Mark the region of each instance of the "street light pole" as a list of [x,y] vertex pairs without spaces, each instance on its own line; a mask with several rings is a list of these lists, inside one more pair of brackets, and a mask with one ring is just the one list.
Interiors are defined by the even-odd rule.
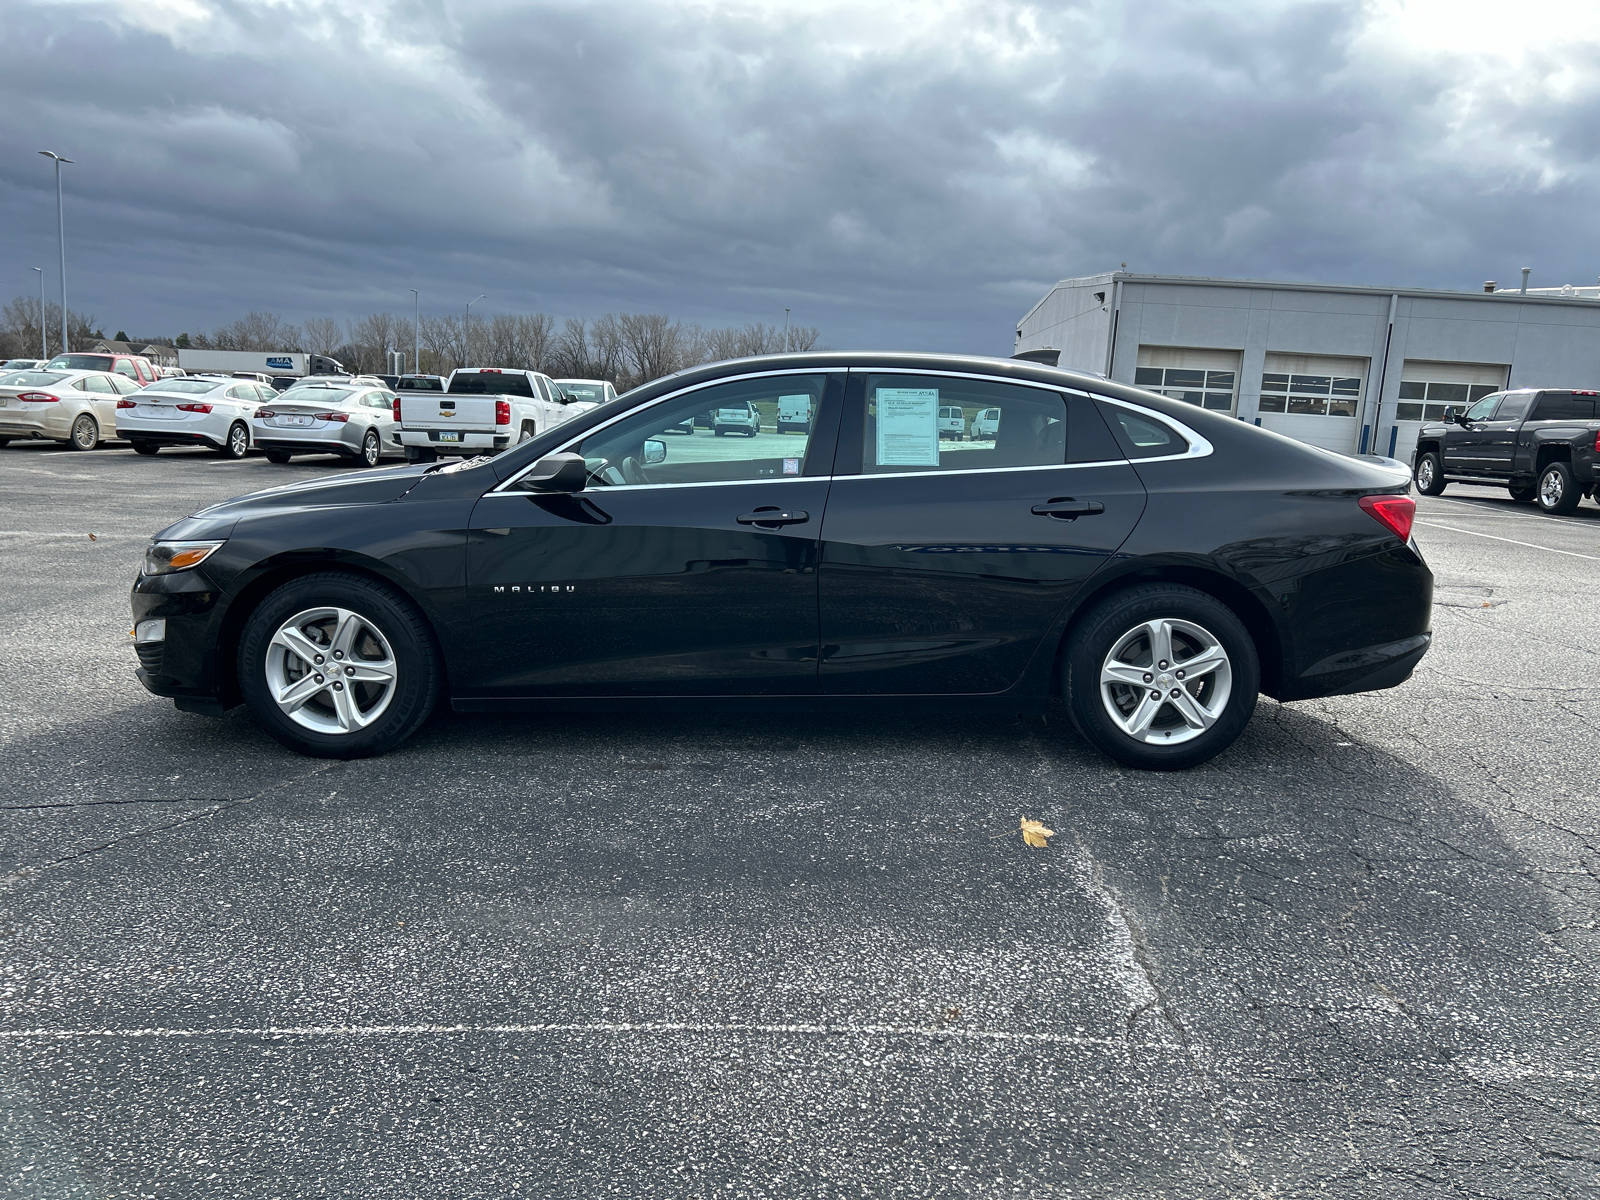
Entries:
[[[465,323],[463,333],[463,351],[464,357],[470,357],[470,307],[479,300],[486,298],[486,294],[481,294],[467,303]],[[469,365],[464,361],[463,366]]]
[[412,288],[415,301],[415,310],[413,330],[414,336],[414,373],[420,374],[419,328],[420,324],[420,294],[418,289]]
[[790,323],[790,309],[785,307],[784,348],[786,354],[790,348],[790,337],[789,333]]
[[32,267],[39,274],[39,286],[41,306],[39,315],[40,319],[41,351],[41,367],[49,359],[46,343],[45,312],[45,299],[43,269],[39,267]]
[[49,157],[55,162],[55,170],[58,205],[58,229],[60,252],[62,354],[69,353],[67,303],[65,271],[64,216],[60,167],[63,163],[69,164],[73,162],[51,151],[39,151],[41,155]]

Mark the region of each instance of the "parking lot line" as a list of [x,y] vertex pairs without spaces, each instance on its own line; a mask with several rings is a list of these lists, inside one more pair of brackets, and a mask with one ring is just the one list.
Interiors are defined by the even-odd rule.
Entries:
[[1561,519],[1553,516],[1543,515],[1527,515],[1526,512],[1506,511],[1487,499],[1480,501],[1458,499],[1443,497],[1427,497],[1431,501],[1437,503],[1451,504],[1498,519],[1543,523]]
[[691,1034],[736,1033],[773,1036],[891,1038],[1067,1045],[1122,1048],[1128,1046],[1125,1039],[1065,1034],[882,1025],[757,1024],[745,1023],[653,1022],[629,1023],[602,1022],[592,1023],[356,1025],[232,1027],[206,1028],[46,1029],[0,1030],[0,1041],[239,1037],[380,1037],[464,1034],[527,1035],[554,1034]]
[[1595,556],[1543,546],[1475,531],[1462,529],[1435,522],[1418,519],[1413,523],[1499,541],[1553,553],[1586,559],[1592,561],[1600,561],[1600,556]]

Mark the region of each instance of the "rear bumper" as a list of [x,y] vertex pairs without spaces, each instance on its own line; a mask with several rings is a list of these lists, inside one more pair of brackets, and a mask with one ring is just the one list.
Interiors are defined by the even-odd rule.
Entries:
[[[488,450],[502,450],[511,444],[511,433],[488,433],[476,431],[450,431],[401,429],[396,437],[401,446],[432,450],[439,453],[476,453]],[[443,433],[458,434],[460,441],[440,440]]]
[[198,432],[156,431],[137,429],[126,429],[119,427],[116,435],[119,439],[159,446],[202,446],[215,449],[221,448],[224,443],[217,439]]
[[66,440],[70,434],[70,422],[63,420],[53,421],[27,413],[13,411],[0,415],[0,437],[19,439],[27,438],[32,439]]
[[352,457],[358,453],[358,448],[340,439],[331,438],[324,440],[306,438],[260,437],[253,438],[254,447],[266,451],[306,454],[335,454]]

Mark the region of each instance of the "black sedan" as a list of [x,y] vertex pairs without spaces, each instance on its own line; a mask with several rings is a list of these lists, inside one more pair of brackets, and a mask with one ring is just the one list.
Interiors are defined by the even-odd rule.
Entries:
[[[1414,507],[1405,468],[1340,457],[1220,415],[1122,385],[1028,362],[947,356],[828,352],[720,363],[655,381],[492,458],[375,471],[259,492],[205,510],[158,533],[131,595],[141,682],[188,712],[218,713],[243,702],[280,741],[307,754],[346,758],[385,752],[416,730],[443,696],[458,710],[645,707],[879,711],[920,707],[1036,711],[1059,697],[1082,736],[1124,763],[1167,770],[1203,762],[1227,747],[1248,723],[1259,691],[1286,701],[1397,686],[1429,647],[1432,575],[1409,538]],[[809,431],[720,439],[704,429],[662,438],[707,409],[800,402],[816,414]],[[970,441],[940,439],[939,412],[997,412]]]

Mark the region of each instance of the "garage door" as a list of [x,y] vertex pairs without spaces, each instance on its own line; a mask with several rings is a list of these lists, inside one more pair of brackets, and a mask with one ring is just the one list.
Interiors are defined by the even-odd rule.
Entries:
[[[1441,420],[1447,407],[1462,409],[1484,396],[1503,389],[1507,383],[1509,368],[1502,364],[1480,364],[1415,360],[1406,360],[1402,367],[1398,404],[1388,438],[1393,456],[1408,461],[1414,450],[1418,432],[1425,422]],[[1389,452],[1380,439],[1377,448],[1380,452]]]
[[1138,355],[1135,380],[1137,386],[1220,413],[1230,413],[1235,409],[1241,352],[1236,351],[1175,347],[1141,346]]
[[1368,371],[1368,359],[1279,353],[1268,353],[1265,359],[1259,410],[1260,426],[1335,452],[1348,453],[1356,449]]

